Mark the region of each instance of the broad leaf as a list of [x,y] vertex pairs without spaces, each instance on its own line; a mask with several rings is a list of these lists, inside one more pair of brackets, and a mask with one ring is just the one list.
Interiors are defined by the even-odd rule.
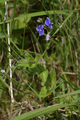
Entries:
[[41,82],[42,86],[46,83],[46,82],[48,75],[48,70],[43,71],[40,75],[40,76],[42,79],[42,84]]
[[39,96],[42,97],[46,96],[47,95],[47,91],[46,86],[43,86],[41,89]]
[[55,69],[53,67],[50,72],[51,83],[53,86],[55,90],[56,87],[56,76]]
[[38,63],[38,62],[42,56],[38,54],[37,54],[35,58],[35,62]]
[[40,73],[44,71],[44,67],[42,65],[38,64],[36,64],[38,65],[33,68],[30,68],[30,71],[39,75]]

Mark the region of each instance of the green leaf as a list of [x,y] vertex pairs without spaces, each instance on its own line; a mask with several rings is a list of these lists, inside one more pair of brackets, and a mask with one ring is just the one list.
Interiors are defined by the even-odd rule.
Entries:
[[0,81],[3,85],[9,89],[10,87],[9,86],[1,76],[0,77]]
[[[0,38],[5,38],[5,34],[3,33],[5,32],[0,32]],[[7,38],[9,36],[7,35],[6,35]]]
[[24,18],[20,20],[16,20],[14,25],[14,29],[20,29],[26,27],[27,27],[27,23],[30,21],[31,17],[27,17],[27,18],[24,19]]
[[42,78],[42,82],[41,85],[42,83],[42,87],[45,83],[47,79],[48,75],[48,70],[43,71],[40,75],[40,77]]
[[26,26],[25,23],[24,23],[20,20],[16,21],[15,22],[14,29],[20,29],[25,27]]
[[17,66],[27,67],[32,68],[34,68],[37,64],[39,60],[41,57],[41,55],[36,55],[35,59],[31,56],[30,55],[26,57],[27,58],[21,59],[21,60],[17,62]]
[[60,85],[59,83],[60,89],[62,89],[64,95],[66,93],[64,92],[65,90],[64,80],[61,78],[59,78]]
[[29,56],[25,57],[27,58],[21,59],[21,60],[17,62],[17,68],[19,66],[32,68],[36,66],[36,64],[34,60],[35,59]]
[[35,62],[38,63],[38,62],[42,56],[42,55],[37,54],[35,58]]
[[24,4],[29,4],[28,1],[29,0],[22,0],[20,1]]
[[43,88],[42,86],[39,96],[42,97],[46,96],[47,92],[46,86],[44,86]]
[[2,3],[6,1],[6,2],[11,0],[0,0],[0,3]]
[[[24,14],[17,16],[19,17],[15,17],[14,20],[20,20],[25,18],[25,19],[29,17],[34,17],[38,16],[47,15],[47,13],[50,14],[54,14],[54,11],[46,11],[48,12],[44,11],[40,11],[42,12],[37,12],[25,14],[23,15]],[[55,14],[60,14],[69,15],[69,13],[66,13],[68,12],[61,10],[63,11],[57,10],[56,9]],[[5,23],[7,23],[11,21],[11,19],[7,20],[6,19]],[[0,22],[0,24],[3,24],[4,22]],[[75,9],[74,12],[76,11]],[[66,21],[67,21],[67,20],[66,19]]]
[[76,90],[76,91],[71,92],[67,94],[61,95],[54,98],[59,98],[69,96],[70,94],[70,96],[74,94],[80,94],[80,90]]
[[56,88],[56,76],[55,69],[53,67],[50,72],[50,75],[51,83],[53,86],[55,90]]
[[33,68],[30,68],[30,71],[39,75],[39,74],[45,70],[43,66],[39,64],[36,64],[38,65]]
[[53,112],[61,108],[63,108],[72,104],[60,104],[62,105],[57,105],[51,106],[44,108],[32,111],[21,115],[11,119],[9,120],[30,120],[32,118],[42,115],[52,112]]

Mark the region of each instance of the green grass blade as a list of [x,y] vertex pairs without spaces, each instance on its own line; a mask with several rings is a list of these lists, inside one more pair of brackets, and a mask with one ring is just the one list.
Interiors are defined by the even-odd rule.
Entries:
[[0,3],[4,3],[6,1],[6,2],[11,0],[1,0],[0,1]]
[[66,24],[67,29],[68,29],[72,36],[73,38],[74,36],[74,38],[79,45],[80,45],[80,42],[71,30]]
[[4,114],[4,117],[5,115],[8,120],[9,120],[7,116],[2,109],[0,107],[0,111]]
[[5,36],[4,32],[0,32],[0,38],[4,38],[9,36],[7,35]]
[[[50,10],[52,11],[47,11],[47,12],[46,14],[46,11],[37,12],[25,14],[23,15],[24,14],[17,16],[19,17],[15,17],[14,20],[20,20],[32,17],[40,16],[47,15],[48,12],[48,14],[54,14],[54,11]],[[59,14],[68,15],[70,14],[66,12],[68,11],[63,11],[57,10],[56,9],[55,14]],[[7,20],[4,22],[7,23],[11,21],[11,19]],[[3,22],[0,22],[0,24],[3,24]]]
[[61,95],[54,98],[57,98],[64,97],[73,95],[74,94],[79,94],[80,92],[80,90],[75,90],[77,91],[74,91],[64,95]]
[[63,26],[72,15],[74,13],[72,12],[64,21],[60,26],[54,33],[52,36],[54,36]]
[[5,85],[8,89],[10,88],[6,82],[5,82],[1,76],[0,77],[1,84],[2,82],[4,86]]
[[23,114],[19,116],[12,119],[10,120],[27,120],[38,116],[52,112],[53,112],[59,109],[70,105],[71,104],[65,104],[63,105],[64,104],[60,105],[52,106],[45,108],[44,108],[37,110],[32,111],[25,114]]

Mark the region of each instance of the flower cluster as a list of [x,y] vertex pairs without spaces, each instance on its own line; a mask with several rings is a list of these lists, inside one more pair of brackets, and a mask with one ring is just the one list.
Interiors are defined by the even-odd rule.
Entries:
[[[49,18],[47,16],[47,19],[45,21],[45,25],[42,24],[36,27],[36,29],[39,34],[39,36],[43,35],[44,33],[44,29],[43,29],[46,24],[51,30],[52,28],[52,24],[53,24]],[[49,40],[50,36],[51,35],[47,34],[46,39],[47,40]]]

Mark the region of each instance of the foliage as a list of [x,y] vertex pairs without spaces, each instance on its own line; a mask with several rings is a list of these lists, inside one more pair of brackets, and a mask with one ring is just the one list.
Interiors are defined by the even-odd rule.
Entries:
[[[75,1],[71,0],[71,1],[60,0],[56,1],[56,0],[27,0],[0,0],[0,58],[0,114],[0,119],[21,120],[25,120],[29,119],[36,120],[40,119],[43,120],[61,120],[63,119],[68,120],[74,119],[80,120],[80,95],[79,97],[80,92],[79,87],[80,89],[80,66],[79,62],[80,56],[80,39],[79,41],[80,35],[80,7],[79,1],[75,0]],[[10,90],[11,92],[10,83],[11,81],[13,85],[14,99],[14,103],[11,103],[11,97]],[[8,4],[8,19],[6,19],[5,8],[5,2],[9,3]],[[11,60],[12,66],[11,65],[12,73],[12,79],[9,74],[10,70],[9,60]],[[10,35],[7,34],[8,31],[7,26],[9,22],[9,29]],[[8,43],[8,38],[10,38],[10,46]],[[9,55],[9,47],[12,49]]]

